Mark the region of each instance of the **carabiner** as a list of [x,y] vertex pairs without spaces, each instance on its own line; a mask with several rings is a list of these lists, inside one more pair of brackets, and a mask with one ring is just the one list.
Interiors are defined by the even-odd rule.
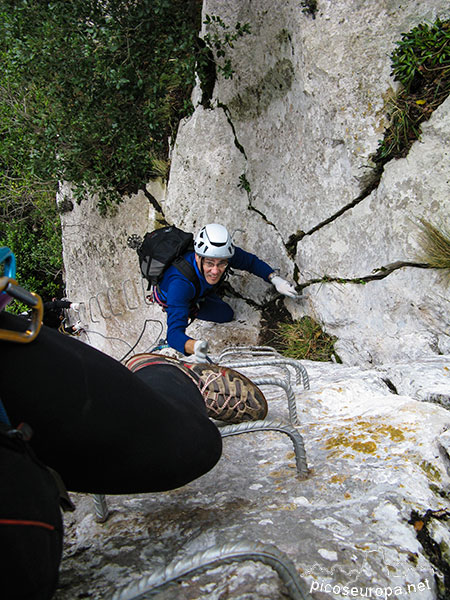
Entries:
[[[4,269],[3,276],[13,279],[15,279],[16,273],[16,262],[14,253],[6,246],[2,246],[0,249],[0,265],[4,262]],[[0,312],[12,299],[5,293],[0,293]]]
[[0,340],[13,341],[23,343],[28,343],[35,339],[38,334],[42,324],[43,314],[43,304],[40,296],[21,287],[17,283],[14,279],[7,277],[0,277],[0,297],[2,293],[6,294],[10,297],[18,300],[32,309],[31,322],[28,329],[23,332],[14,330],[0,329]]
[[0,263],[5,263],[3,276],[14,279],[16,275],[16,261],[14,253],[6,246],[2,246],[0,249]]

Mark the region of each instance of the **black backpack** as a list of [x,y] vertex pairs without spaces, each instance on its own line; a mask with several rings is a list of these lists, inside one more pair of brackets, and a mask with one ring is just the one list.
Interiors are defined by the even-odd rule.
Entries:
[[128,240],[128,246],[136,248],[142,275],[149,283],[148,288],[158,285],[166,269],[171,265],[175,266],[186,278],[194,284],[196,291],[196,297],[200,296],[200,284],[197,275],[193,266],[184,259],[182,255],[190,250],[194,251],[193,240],[193,234],[185,232],[174,226],[167,226],[145,234],[143,241],[140,240],[138,236],[131,236]]

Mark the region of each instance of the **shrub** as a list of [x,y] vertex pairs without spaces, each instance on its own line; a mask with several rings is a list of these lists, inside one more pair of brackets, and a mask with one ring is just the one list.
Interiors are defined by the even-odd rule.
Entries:
[[420,124],[429,118],[433,112],[450,94],[450,21],[437,20],[433,25],[421,24],[402,36],[391,56],[392,64],[392,76],[402,84],[402,88],[389,103],[388,108],[390,123],[374,157],[375,162],[382,165],[391,159],[406,156],[412,144],[420,135]]
[[[0,211],[0,246],[7,246],[13,251],[16,257],[17,268],[16,279],[21,286],[40,295],[45,302],[55,297],[61,297],[63,292],[62,263],[62,251],[60,221],[55,202],[48,198],[42,197],[35,200],[34,204],[22,205],[20,214],[15,213],[15,220],[9,219],[8,204],[2,204]],[[20,312],[23,308],[18,302],[7,307],[13,312]],[[18,207],[10,204],[10,210]]]
[[13,175],[27,173],[56,187],[58,180],[68,180],[76,186],[80,197],[87,191],[100,193],[102,209],[113,199],[119,201],[122,194],[134,192],[148,181],[152,173],[161,173],[161,162],[168,158],[168,138],[174,136],[180,119],[191,112],[190,93],[194,84],[197,34],[200,27],[200,5],[194,0],[149,0],[137,2],[122,0],[56,2],[31,2],[27,0],[10,0],[3,3],[0,13],[2,24],[0,39],[2,70],[0,77],[1,132],[0,141],[0,160],[3,172]]

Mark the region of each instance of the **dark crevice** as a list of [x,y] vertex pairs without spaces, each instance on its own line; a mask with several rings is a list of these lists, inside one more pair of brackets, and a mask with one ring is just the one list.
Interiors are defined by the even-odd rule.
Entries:
[[265,222],[267,224],[275,228],[276,230],[275,224],[268,220],[266,216],[261,211],[257,209],[253,206],[252,205],[249,197],[249,200],[248,209],[253,211],[259,215],[261,216],[261,217]]
[[360,195],[354,200],[342,208],[336,213],[314,227],[310,230],[305,233],[305,235],[310,235],[332,222],[339,218],[343,214],[356,206],[370,195],[378,186],[380,180],[381,172],[376,180],[366,187]]
[[295,234],[291,235],[286,245],[288,253],[291,258],[295,258],[297,251],[297,243],[306,236],[314,233],[337,219],[345,213],[356,206],[364,200],[378,187],[382,173],[382,169],[374,169],[372,176],[371,181],[360,194],[360,195],[348,204],[343,207],[334,214],[329,217],[315,226],[307,232],[301,231]]
[[162,208],[154,196],[148,191],[146,187],[143,187],[142,189],[146,197],[155,210],[163,216],[163,212]]
[[[221,283],[217,292],[220,296],[227,295],[227,296],[245,301],[249,306],[258,311],[262,311],[263,318],[274,321],[275,315],[278,315],[278,320],[282,320],[286,322],[293,322],[292,317],[285,306],[284,301],[285,297],[275,291],[271,299],[261,304],[241,294],[235,290],[228,280],[226,280]],[[231,270],[230,275],[234,274]]]
[[261,321],[258,343],[261,345],[268,345],[273,347],[278,350],[281,349],[274,331],[278,323],[293,323],[292,317],[287,309],[283,300],[281,297],[277,297],[267,302],[262,306]]
[[[227,120],[232,130],[234,138],[234,144],[243,155],[247,161],[246,153],[244,147],[240,143],[237,137],[236,131],[234,125],[232,121],[230,112],[227,106],[219,102],[218,107],[222,109],[227,117]],[[247,191],[248,201],[248,209],[253,211],[259,215],[265,222],[267,224],[275,228],[275,224],[268,220],[265,214],[253,206],[251,202],[251,195],[249,191]]]
[[450,394],[444,394],[434,393],[436,394],[430,393],[432,394],[428,394],[424,401],[428,402],[438,404],[447,410],[450,410]]
[[211,101],[217,77],[216,65],[213,53],[209,47],[208,49],[203,39],[197,37],[197,43],[199,47],[197,67],[197,73],[200,81],[200,85],[202,93],[200,104],[207,109],[211,108]]
[[298,287],[302,289],[311,285],[319,283],[337,283],[344,284],[348,283],[359,284],[365,284],[369,282],[383,279],[396,270],[407,267],[416,268],[421,268],[425,269],[432,268],[428,263],[421,263],[401,261],[397,261],[397,262],[384,266],[374,270],[373,274],[361,277],[353,278],[347,278],[331,277],[326,275],[320,278],[314,279],[301,283]]
[[392,394],[398,395],[398,392],[396,387],[390,379],[386,378],[382,378],[382,380],[386,385]]
[[436,519],[448,522],[450,514],[447,510],[436,510],[438,511],[427,510],[425,514],[421,515],[414,510],[411,513],[411,517],[408,523],[414,526],[417,538],[421,545],[426,556],[433,565],[443,575],[443,581],[441,581],[435,576],[437,592],[437,600],[448,600],[450,597],[450,565],[443,552],[440,546],[432,537],[428,529],[428,525],[432,519]]
[[217,106],[223,110],[227,118],[227,120],[232,130],[234,138],[234,143],[238,150],[242,153],[246,160],[247,160],[247,158],[244,147],[240,143],[237,137],[235,128],[231,118],[230,112],[228,108],[225,104],[218,102]]

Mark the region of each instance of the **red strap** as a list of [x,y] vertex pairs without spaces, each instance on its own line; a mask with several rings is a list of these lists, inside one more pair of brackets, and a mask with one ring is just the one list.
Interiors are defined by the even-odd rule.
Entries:
[[28,520],[10,519],[0,519],[0,525],[17,525],[36,526],[51,530],[55,530],[54,526],[44,522]]
[[152,293],[153,291],[153,296],[157,303],[164,308],[167,308],[167,303],[166,303],[159,297],[158,290],[158,286],[153,286]]

